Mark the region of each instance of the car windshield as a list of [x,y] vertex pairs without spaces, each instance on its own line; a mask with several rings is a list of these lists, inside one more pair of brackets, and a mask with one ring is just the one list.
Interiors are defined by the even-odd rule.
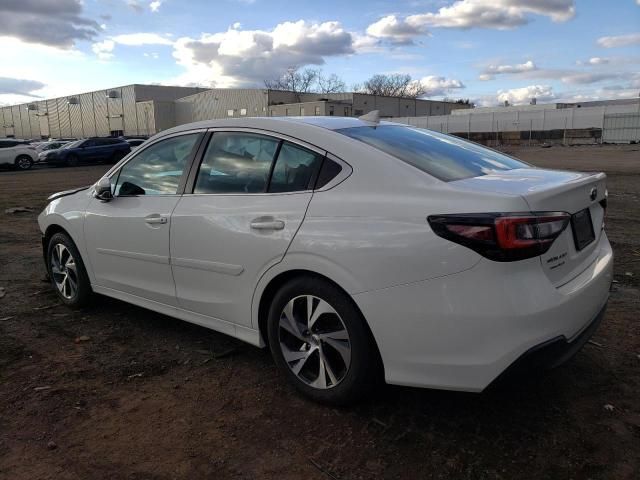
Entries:
[[75,148],[81,146],[85,140],[78,140],[68,144],[61,148],[68,149]]
[[452,181],[489,174],[494,171],[509,170],[519,168],[531,168],[527,164],[495,151],[465,140],[432,131],[398,125],[381,125],[346,128],[335,131],[367,144],[410,164],[427,173],[443,181]]

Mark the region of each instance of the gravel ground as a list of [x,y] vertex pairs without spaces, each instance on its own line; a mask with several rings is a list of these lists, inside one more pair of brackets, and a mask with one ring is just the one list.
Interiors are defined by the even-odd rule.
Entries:
[[[510,153],[534,164],[556,168],[607,171],[610,197],[607,227],[616,255],[615,280],[606,317],[593,339],[570,363],[543,375],[514,378],[480,395],[393,387],[386,387],[363,404],[349,409],[331,409],[301,399],[279,377],[268,353],[214,332],[100,296],[91,307],[73,312],[58,303],[44,277],[36,217],[49,193],[94,182],[108,167],[103,165],[72,168],[37,168],[28,172],[0,172],[0,288],[0,365],[0,479],[159,479],[192,478],[364,479],[377,478],[507,479],[518,478],[581,479],[640,479],[640,197],[640,150],[637,146],[511,149]],[[33,212],[6,214],[7,207],[32,206]]]

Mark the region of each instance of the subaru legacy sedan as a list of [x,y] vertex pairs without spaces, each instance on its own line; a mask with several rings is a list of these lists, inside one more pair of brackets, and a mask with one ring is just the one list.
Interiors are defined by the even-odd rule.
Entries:
[[225,119],[184,125],[160,133],[118,163],[91,187],[54,194],[39,217],[46,267],[59,300],[74,308],[90,302],[92,291],[225,333],[259,347],[268,347],[281,373],[301,392],[314,400],[334,404],[352,403],[384,379],[390,384],[480,392],[512,366],[529,363],[539,369],[559,365],[583,346],[603,318],[612,276],[612,251],[603,227],[607,199],[605,175],[540,169],[457,137],[378,120],[374,113],[361,118],[311,117]]

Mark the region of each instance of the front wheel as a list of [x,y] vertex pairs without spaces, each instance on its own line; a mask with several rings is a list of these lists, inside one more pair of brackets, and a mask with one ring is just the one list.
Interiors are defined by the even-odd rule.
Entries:
[[353,403],[371,390],[379,376],[379,357],[372,337],[360,313],[346,293],[324,279],[309,276],[297,278],[285,284],[275,296],[269,311],[268,324],[268,334],[271,351],[277,366],[295,388],[311,399],[327,404],[342,405]]
[[81,307],[87,304],[91,295],[91,285],[82,260],[76,246],[69,236],[61,232],[53,235],[49,241],[47,251],[47,266],[50,279],[59,299],[69,307]]
[[16,158],[15,163],[15,167],[20,170],[28,170],[32,168],[33,164],[33,159],[27,155],[21,155]]

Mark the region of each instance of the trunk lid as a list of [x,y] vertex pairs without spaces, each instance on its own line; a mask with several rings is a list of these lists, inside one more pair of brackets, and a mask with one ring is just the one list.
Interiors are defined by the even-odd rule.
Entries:
[[[596,247],[600,238],[604,224],[604,209],[600,203],[606,196],[606,175],[602,173],[587,173],[550,170],[530,168],[491,172],[485,175],[452,182],[450,184],[462,189],[519,195],[526,201],[532,212],[547,211],[562,211],[572,215],[572,221],[557,239],[546,253],[540,257],[543,270],[552,283],[558,287],[570,281],[587,268],[596,258],[598,253]],[[579,241],[590,235],[588,216],[590,216],[594,239],[588,243]]]

